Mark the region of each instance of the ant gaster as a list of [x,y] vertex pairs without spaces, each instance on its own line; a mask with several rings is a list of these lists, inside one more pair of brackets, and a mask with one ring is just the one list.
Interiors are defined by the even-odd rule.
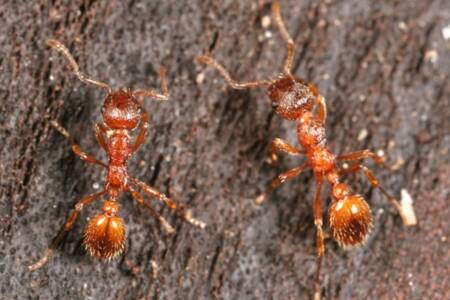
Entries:
[[[173,227],[145,201],[139,190],[165,204],[171,211],[184,220],[197,227],[204,228],[204,223],[192,217],[190,211],[186,210],[162,193],[139,180],[130,176],[127,171],[127,161],[143,143],[147,133],[149,120],[143,104],[143,98],[148,97],[158,100],[168,100],[169,93],[165,77],[166,71],[165,67],[160,69],[160,75],[162,95],[153,90],[139,90],[122,89],[113,91],[109,85],[99,81],[91,79],[81,72],[78,65],[66,47],[57,40],[49,39],[47,45],[64,55],[79,80],[102,89],[108,93],[102,108],[103,124],[95,124],[96,137],[100,145],[108,155],[109,160],[107,164],[98,160],[85,152],[76,144],[68,132],[54,120],[50,124],[70,141],[73,152],[85,162],[100,165],[107,171],[104,189],[99,192],[86,196],[79,201],[58,234],[49,246],[44,256],[36,263],[29,266],[29,270],[36,270],[45,264],[70,230],[82,209],[104,195],[108,196],[102,207],[102,212],[90,220],[85,231],[84,246],[91,255],[100,259],[111,259],[121,254],[124,248],[125,240],[125,225],[122,218],[118,216],[119,206],[117,201],[122,192],[130,192],[135,200],[160,221],[166,232],[171,233],[175,232]],[[138,129],[137,136],[133,142],[131,138],[132,131]]]
[[[256,198],[256,203],[261,204],[269,192],[278,187],[287,180],[291,180],[302,172],[309,168],[313,171],[316,183],[316,189],[313,208],[314,222],[316,229],[317,265],[315,281],[315,299],[320,298],[320,273],[323,255],[325,250],[322,218],[321,189],[324,181],[331,185],[332,202],[328,212],[331,235],[343,248],[361,245],[367,238],[372,227],[372,215],[369,206],[362,196],[351,192],[350,186],[340,180],[342,175],[356,172],[362,170],[370,182],[372,186],[379,189],[399,211],[405,225],[413,225],[403,211],[398,201],[380,186],[379,182],[370,169],[360,162],[363,158],[370,158],[377,164],[383,164],[383,158],[368,150],[364,150],[336,156],[331,151],[327,145],[325,132],[326,110],[325,98],[319,94],[317,89],[314,85],[294,76],[291,72],[295,50],[295,46],[282,20],[279,1],[275,0],[272,6],[272,14],[279,31],[287,45],[287,56],[284,63],[284,71],[276,80],[259,80],[251,82],[239,82],[234,80],[226,69],[209,55],[202,55],[195,58],[198,62],[211,66],[217,70],[225,79],[230,86],[235,89],[245,89],[257,87],[267,87],[267,94],[277,114],[288,120],[297,121],[297,139],[303,150],[287,143],[279,138],[275,138],[270,144],[268,150],[269,160],[273,165],[278,161],[277,152],[282,152],[292,155],[306,155],[306,163],[280,174],[271,183],[268,189]],[[358,161],[347,168],[341,168],[337,165],[337,161]]]

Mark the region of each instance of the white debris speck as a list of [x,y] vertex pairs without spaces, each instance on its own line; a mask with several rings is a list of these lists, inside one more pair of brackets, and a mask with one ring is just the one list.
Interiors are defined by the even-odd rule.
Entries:
[[323,76],[324,81],[325,80],[328,80],[330,77],[331,76],[327,73],[326,72]]
[[95,182],[93,184],[93,189],[97,190],[97,188],[98,190],[100,186],[99,183]]
[[52,75],[50,75],[49,78],[50,81],[54,81],[55,77]]
[[424,56],[425,60],[429,62],[435,64],[438,60],[438,56],[439,58],[438,52],[434,49],[430,49],[426,51]]
[[407,31],[408,29],[408,27],[406,23],[402,21],[398,23],[398,28],[403,31]]
[[204,73],[199,73],[196,78],[197,85],[198,84],[202,84],[204,81],[205,77]]
[[441,239],[442,242],[446,242],[447,240],[446,236],[442,236]]
[[271,20],[270,16],[266,15],[267,16],[263,16],[261,20],[261,26],[264,28],[268,28],[271,24]]
[[384,157],[385,154],[384,151],[385,150],[379,149],[376,154],[381,157]]
[[404,218],[404,222],[409,226],[411,226],[417,224],[417,219],[414,210],[413,205],[413,201],[411,197],[406,189],[401,189],[401,199],[400,203],[402,210],[402,214]]
[[448,24],[448,25],[442,28],[442,34],[444,39],[446,40],[450,39],[450,24]]
[[364,128],[365,129],[363,129],[359,132],[358,137],[357,136],[358,141],[362,141],[367,138],[368,134],[368,130]]
[[270,39],[272,36],[272,32],[268,30],[264,32],[264,35],[266,39]]

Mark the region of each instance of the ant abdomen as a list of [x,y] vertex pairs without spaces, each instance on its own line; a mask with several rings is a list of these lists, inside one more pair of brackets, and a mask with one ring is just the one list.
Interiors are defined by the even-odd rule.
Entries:
[[121,90],[110,93],[105,100],[102,110],[103,118],[105,123],[109,128],[114,129],[127,129],[131,130],[137,127],[139,123],[141,116],[141,108],[139,104],[131,92],[126,90]]
[[289,74],[281,77],[269,85],[267,93],[278,114],[289,120],[296,120],[306,111],[311,111],[313,107],[316,97],[306,81],[299,79]]
[[92,219],[90,221],[86,227],[84,239],[84,244],[86,249],[91,255],[100,259],[112,259],[121,254],[124,248],[125,240],[125,224],[121,217],[117,216],[118,206],[114,201],[106,201],[103,207],[104,212],[97,215]]
[[333,203],[329,209],[329,224],[333,238],[344,248],[348,247],[357,246],[363,243],[370,233],[372,226],[372,216],[370,208],[368,204],[361,195],[349,195]]

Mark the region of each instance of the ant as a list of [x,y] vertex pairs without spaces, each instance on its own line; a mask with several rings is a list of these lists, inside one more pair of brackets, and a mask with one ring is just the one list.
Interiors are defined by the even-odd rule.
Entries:
[[[84,238],[84,246],[91,256],[104,260],[115,258],[123,252],[125,241],[125,223],[118,215],[119,207],[117,201],[122,192],[130,192],[132,196],[138,203],[146,208],[152,216],[158,219],[167,233],[174,233],[175,229],[145,201],[143,195],[137,190],[140,189],[149,196],[155,198],[164,204],[176,215],[196,227],[205,228],[206,224],[192,217],[191,213],[154,188],[139,180],[128,175],[127,168],[127,162],[143,143],[146,136],[149,124],[149,119],[143,103],[144,97],[149,97],[155,100],[164,101],[169,100],[169,92],[166,80],[166,69],[162,66],[159,73],[161,83],[162,95],[153,90],[139,90],[124,89],[114,90],[107,84],[90,78],[81,72],[77,63],[66,47],[57,40],[49,39],[47,45],[62,54],[68,61],[73,71],[80,81],[102,89],[108,93],[101,109],[104,124],[97,123],[94,127],[97,140],[108,156],[109,162],[105,163],[88,154],[79,147],[69,133],[55,121],[51,121],[52,126],[70,141],[73,152],[85,162],[99,165],[107,171],[104,188],[102,191],[88,195],[77,202],[74,209],[61,229],[49,246],[44,256],[37,262],[29,266],[29,270],[33,271],[42,267],[49,259],[72,227],[83,208],[107,194],[107,200],[103,203],[102,212],[91,219],[86,227]],[[131,131],[138,129],[137,137],[132,142]]]
[[[303,150],[291,145],[279,138],[275,138],[269,145],[268,150],[269,161],[274,166],[278,160],[277,152],[281,152],[297,156],[306,155],[306,162],[279,175],[273,180],[267,190],[258,196],[254,202],[261,204],[270,192],[288,180],[291,180],[307,169],[312,169],[316,183],[316,188],[313,208],[314,222],[316,229],[317,266],[315,278],[315,299],[320,299],[320,272],[325,249],[322,217],[321,190],[324,182],[328,182],[332,188],[331,194],[332,202],[328,212],[331,235],[344,248],[362,245],[367,238],[373,225],[372,216],[369,205],[361,195],[353,193],[348,185],[340,180],[341,176],[362,170],[373,187],[379,189],[397,209],[400,214],[405,225],[414,225],[402,208],[399,202],[382,187],[372,171],[360,161],[368,157],[379,165],[384,163],[383,158],[369,150],[358,151],[336,156],[331,151],[327,145],[325,128],[326,114],[326,105],[325,98],[319,94],[318,90],[313,84],[294,76],[291,72],[295,51],[295,45],[286,28],[282,18],[279,1],[275,0],[272,5],[272,15],[284,41],[287,45],[287,56],[284,62],[284,72],[274,80],[260,80],[249,82],[239,82],[233,79],[225,68],[209,55],[201,55],[195,58],[198,62],[215,68],[233,89],[246,89],[258,87],[266,87],[268,96],[276,113],[283,118],[297,123],[297,139]],[[336,162],[358,161],[345,168],[340,168]]]

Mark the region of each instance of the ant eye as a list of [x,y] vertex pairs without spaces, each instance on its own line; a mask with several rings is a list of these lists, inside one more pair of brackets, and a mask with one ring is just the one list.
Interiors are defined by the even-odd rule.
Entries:
[[273,101],[271,104],[273,109],[275,109],[279,106],[279,102]]

